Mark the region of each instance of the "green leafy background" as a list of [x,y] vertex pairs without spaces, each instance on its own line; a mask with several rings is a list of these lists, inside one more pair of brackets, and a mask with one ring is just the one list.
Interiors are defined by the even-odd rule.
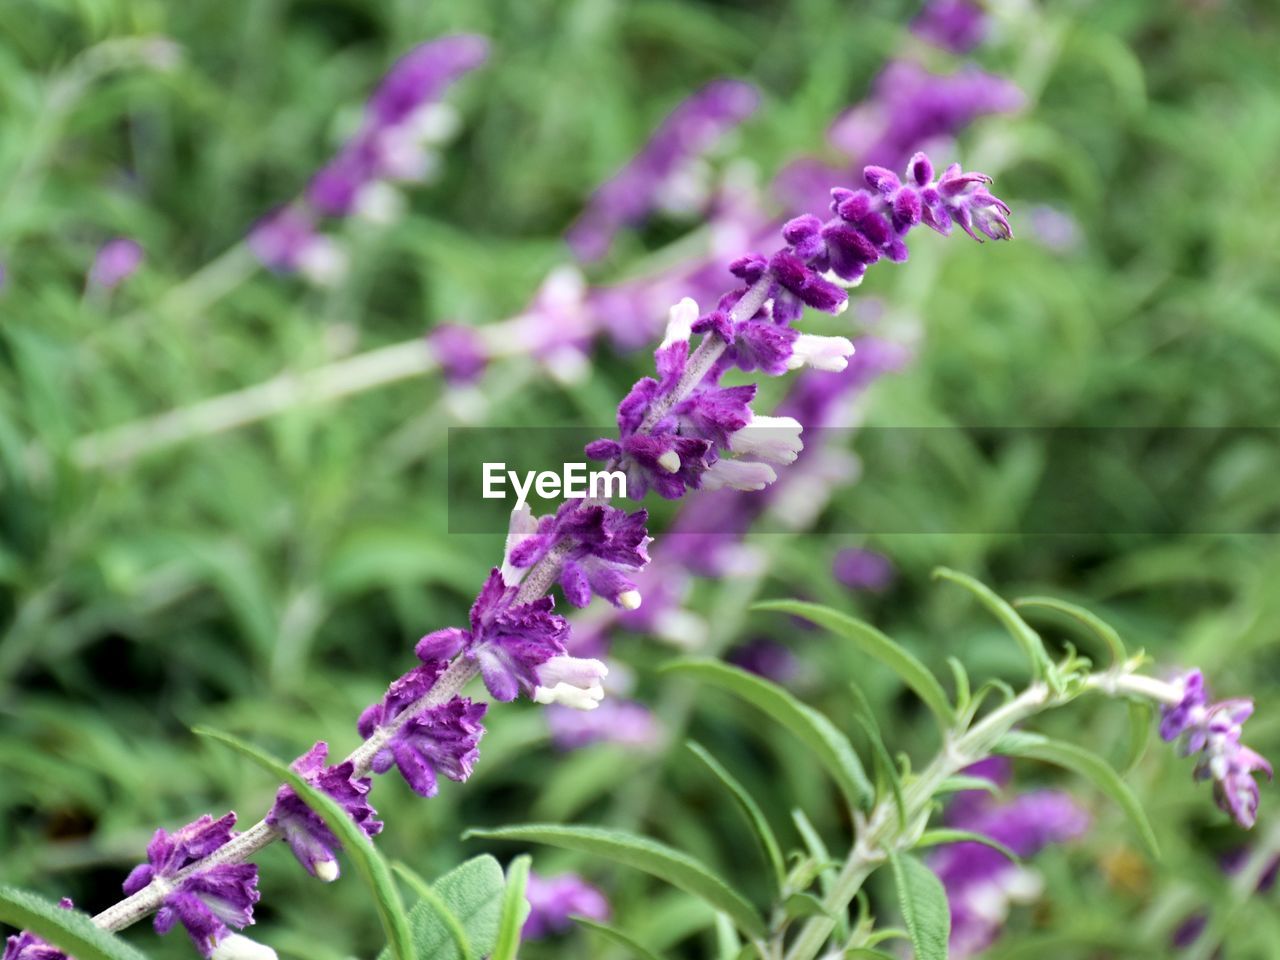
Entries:
[[[111,902],[154,828],[233,807],[252,821],[269,805],[276,781],[237,756],[188,732],[200,723],[232,732],[286,758],[325,738],[341,753],[355,744],[354,719],[411,660],[418,635],[461,619],[501,540],[445,533],[442,387],[419,379],[152,455],[110,472],[79,471],[68,459],[74,438],[322,362],[340,349],[400,342],[445,319],[480,324],[516,313],[564,251],[559,237],[591,188],[623,162],[682,95],[724,73],[758,82],[766,102],[732,148],[768,177],[794,154],[819,151],[829,118],[862,95],[915,9],[909,3],[478,0],[464,4],[322,0],[5,0],[0,22],[0,440],[0,880],[95,910]],[[1025,678],[1017,648],[964,592],[928,579],[939,563],[976,576],[1005,596],[1048,594],[1084,603],[1165,665],[1202,665],[1217,691],[1259,699],[1249,737],[1262,752],[1279,753],[1280,552],[1272,535],[1280,503],[1280,453],[1273,436],[1207,432],[1172,443],[1160,428],[1270,426],[1280,421],[1280,57],[1280,20],[1269,2],[1014,3],[977,59],[994,71],[1045,70],[1043,91],[1023,114],[982,121],[958,145],[967,167],[996,163],[1020,240],[999,246],[919,236],[910,265],[874,269],[857,297],[885,299],[889,324],[920,326],[918,362],[873,387],[866,415],[873,426],[946,426],[905,481],[841,491],[813,534],[761,537],[773,563],[758,596],[818,600],[873,622],[940,674],[954,655],[977,677]],[[521,706],[495,708],[474,779],[424,803],[392,777],[377,788],[383,854],[431,880],[486,849],[508,859],[518,847],[459,838],[467,826],[584,821],[639,831],[692,854],[760,905],[774,877],[718,783],[682,745],[694,735],[758,801],[786,849],[801,844],[789,811],[800,806],[833,851],[845,841],[848,811],[820,765],[738,699],[658,668],[673,655],[642,636],[618,644],[672,734],[670,749],[644,755],[604,746],[565,756],[550,749],[539,713]],[[1164,859],[1151,863],[1122,812],[1091,787],[1070,781],[1097,816],[1087,839],[1037,858],[1047,892],[1037,909],[1016,911],[998,956],[1163,956],[1177,919],[1211,904],[1230,957],[1269,957],[1280,932],[1273,898],[1236,896],[1216,859],[1244,842],[1168,748],[1152,746],[1126,780],[1152,819]],[[411,214],[388,231],[354,230],[351,281],[328,293],[258,272],[220,291],[242,266],[220,258],[266,208],[292,195],[339,141],[380,72],[412,43],[460,28],[493,36],[493,60],[450,95],[464,122],[436,184],[411,192]],[[931,717],[895,675],[831,636],[778,613],[748,612],[740,584],[703,583],[689,601],[717,625],[717,642],[771,635],[801,655],[798,692],[862,745],[846,689],[857,678],[889,747],[923,762],[938,741]],[[855,536],[849,516],[936,518],[942,529],[1035,529],[1063,495],[1042,434],[995,435],[1000,427],[1132,426],[1155,490],[1183,481],[1207,499],[1158,502],[1095,457],[1073,465],[1137,534]],[[263,854],[259,934],[286,955],[323,959],[374,955],[383,945],[376,911],[351,869],[332,887],[311,882],[280,847]],[[507,426],[597,425],[646,360],[601,348],[589,379],[568,389],[514,360],[485,380],[490,422]],[[675,956],[712,955],[708,909],[684,893],[577,853],[532,848],[535,870],[579,869],[610,892],[620,930]],[[127,64],[95,80],[61,109],[59,82],[78,53],[103,40],[156,34],[182,44],[182,64],[166,73]],[[108,304],[82,298],[83,274],[98,243],[116,233],[138,238],[147,264]],[[1126,712],[1120,707],[1075,708],[1044,731],[1125,762]],[[830,580],[830,557],[848,545],[868,545],[892,557],[900,576],[884,595],[851,594]],[[623,277],[689,225],[664,221],[625,236],[593,279]],[[1044,203],[1071,214],[1082,230],[1079,250],[1054,253],[1036,241],[1031,214]],[[522,952],[531,958],[601,956],[610,942],[587,930]],[[128,938],[156,957],[188,955],[184,941],[132,930]],[[897,902],[886,878],[870,889],[886,917]],[[1265,787],[1259,843],[1274,823],[1275,791]],[[1023,781],[1061,780],[1049,766],[1026,763]]]

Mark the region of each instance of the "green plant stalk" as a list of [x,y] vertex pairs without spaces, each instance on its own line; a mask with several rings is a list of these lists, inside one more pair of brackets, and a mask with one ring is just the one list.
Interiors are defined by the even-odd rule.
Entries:
[[[905,823],[900,820],[893,797],[881,798],[860,827],[856,841],[823,905],[831,916],[841,915],[847,910],[868,877],[886,860],[889,850],[908,850],[915,842],[937,789],[947,778],[991,754],[996,743],[1017,724],[1044,711],[1064,705],[1090,689],[1111,697],[1134,696],[1170,705],[1180,702],[1181,694],[1177,687],[1152,678],[1135,674],[1136,661],[1114,669],[1085,676],[1073,692],[1054,693],[1049,684],[1039,681],[968,729],[951,732],[938,756],[904,789]],[[836,925],[826,916],[811,917],[785,955],[785,960],[815,960]]]

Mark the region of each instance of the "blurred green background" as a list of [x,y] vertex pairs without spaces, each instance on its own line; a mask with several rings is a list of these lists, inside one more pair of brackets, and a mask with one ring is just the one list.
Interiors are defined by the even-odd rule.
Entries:
[[[406,340],[445,320],[479,325],[515,314],[566,252],[560,236],[592,189],[624,162],[679,99],[716,75],[753,80],[766,98],[731,149],[768,180],[788,158],[825,151],[824,128],[902,47],[912,3],[477,0],[467,3],[247,0],[177,4],[119,0],[5,0],[0,8],[0,571],[0,880],[103,908],[154,828],[233,807],[249,822],[266,809],[275,784],[187,731],[198,722],[233,730],[289,757],[323,737],[343,752],[355,744],[354,718],[410,661],[418,635],[461,618],[501,546],[501,536],[447,536],[442,498],[444,433],[456,408],[437,378],[419,378],[162,450],[106,471],[76,465],[76,438],[356,352]],[[910,264],[875,269],[858,293],[922,334],[917,362],[872,388],[867,421],[880,426],[1275,426],[1280,419],[1280,12],[1272,2],[1085,1],[995,4],[996,30],[974,59],[1030,88],[1025,111],[978,122],[958,142],[965,168],[1000,168],[995,191],[1012,205],[1016,243],[979,247],[962,238],[916,237]],[[929,569],[943,563],[982,578],[1004,594],[1051,593],[1091,605],[1165,666],[1200,665],[1220,693],[1257,697],[1253,746],[1280,753],[1280,552],[1266,530],[1280,508],[1280,449],[1256,436],[1153,458],[1152,470],[1192,474],[1231,511],[1207,524],[1235,535],[853,537],[840,514],[862,502],[1014,530],[1045,478],[1035,435],[995,446],[948,431],[948,444],[906,484],[838,492],[818,532],[767,540],[774,563],[761,595],[814,597],[860,613],[937,665],[955,654],[978,675],[1023,676],[1012,646],[960,592],[930,583]],[[1092,835],[1039,861],[1049,889],[993,956],[1168,957],[1167,932],[1188,912],[1212,903],[1229,958],[1280,957],[1276,900],[1240,896],[1215,861],[1243,841],[1169,749],[1154,746],[1130,778],[1154,817],[1166,859],[1145,863],[1121,815],[1100,802]],[[432,877],[485,847],[458,839],[464,826],[537,818],[626,823],[700,853],[751,890],[760,866],[716,790],[680,748],[641,758],[604,745],[567,756],[552,751],[535,710],[496,708],[475,778],[424,803],[391,777],[378,790],[384,849]],[[436,183],[409,192],[410,214],[387,229],[351,227],[349,280],[326,291],[248,268],[236,245],[258,215],[294,195],[346,134],[377,77],[414,43],[462,29],[492,37],[492,59],[448,96],[463,121]],[[618,649],[639,676],[639,698],[691,726],[762,799],[777,824],[802,805],[833,846],[845,835],[831,792],[815,769],[725,698],[699,697],[654,670],[671,652],[632,635]],[[860,674],[892,746],[922,758],[934,746],[922,717],[894,683],[777,616],[743,614],[741,585],[702,584],[690,600],[730,639],[769,634],[793,646],[808,667],[807,699],[838,711],[848,679]],[[321,959],[369,955],[379,943],[376,921],[360,887],[309,883],[280,847],[264,855],[258,932],[286,954]],[[598,425],[648,360],[600,346],[589,379],[564,387],[523,359],[505,362],[481,383],[487,422],[509,426]],[[535,869],[575,866],[609,891],[622,924],[695,957],[708,950],[700,911],[642,878],[541,851]],[[83,276],[99,243],[116,234],[138,239],[146,264],[109,299],[83,296]],[[852,594],[829,579],[834,551],[857,542],[889,555],[900,574],[883,595]],[[120,62],[86,77],[86,52],[105,42],[163,34],[181,46],[180,62],[157,71],[125,44]],[[591,280],[625,278],[685,227],[666,223],[626,235]],[[1124,750],[1120,713],[1078,708],[1056,721],[1066,734],[1118,757]],[[1045,204],[1075,220],[1081,243],[1063,252],[1037,241],[1031,213]],[[581,934],[527,950],[529,957],[596,957],[603,947]],[[185,939],[132,932],[156,956],[186,954]],[[1258,840],[1274,844],[1275,789],[1265,788]],[[1191,518],[1202,504],[1168,505]]]

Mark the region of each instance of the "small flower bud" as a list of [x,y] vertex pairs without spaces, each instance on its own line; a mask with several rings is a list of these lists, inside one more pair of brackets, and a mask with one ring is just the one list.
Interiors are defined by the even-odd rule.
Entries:
[[635,589],[624,591],[618,595],[617,600],[619,606],[625,610],[635,610],[641,607],[642,597],[639,591]]
[[681,463],[679,455],[673,450],[668,450],[657,458],[657,462],[660,467],[669,473],[674,474],[679,472],[681,468]]
[[277,954],[275,950],[252,939],[239,934],[230,934],[220,940],[213,950],[211,960],[277,960]]

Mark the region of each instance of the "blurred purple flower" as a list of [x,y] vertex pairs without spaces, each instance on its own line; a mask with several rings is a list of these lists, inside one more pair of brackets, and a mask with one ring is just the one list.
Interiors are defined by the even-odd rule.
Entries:
[[729,662],[747,671],[784,686],[794,682],[801,672],[801,665],[794,652],[788,647],[776,641],[764,638],[757,638],[733,648],[729,653],[727,658]]
[[298,273],[320,286],[332,285],[345,275],[347,267],[347,254],[336,241],[317,230],[312,215],[297,205],[289,205],[275,210],[262,217],[250,230],[246,240],[250,250],[264,267],[279,274]]
[[[275,802],[265,821],[280,831],[297,859],[311,875],[327,882],[338,879],[339,871],[336,855],[341,845],[322,818],[300,799],[291,787],[285,785],[278,790]],[[354,765],[348,760],[330,767],[325,765],[328,749],[326,742],[319,741],[292,765],[295,771],[341,806],[366,835],[373,836],[381,831],[383,824],[375,819],[376,813],[367,799],[371,784],[370,778],[353,779]]]
[[488,359],[483,337],[473,328],[456,324],[441,324],[427,334],[428,347],[439,363],[446,378],[452,384],[471,383],[478,379],[487,365]]
[[[0,960],[68,960],[67,955],[35,935],[25,931],[7,938],[4,950]],[[63,909],[73,909],[73,902],[67,898],[62,898],[58,906]]]
[[87,277],[87,282],[90,287],[104,290],[112,290],[135,273],[144,260],[144,250],[135,240],[125,237],[118,237],[108,241],[98,250]]
[[930,0],[911,24],[912,33],[938,47],[956,54],[965,54],[979,45],[985,37],[988,25],[987,14],[983,7],[973,0]]
[[132,895],[157,880],[164,881],[167,888],[160,908],[153,919],[156,933],[167,934],[178,922],[184,926],[197,950],[206,958],[211,957],[217,944],[231,933],[229,928],[241,929],[253,923],[253,906],[259,899],[256,865],[244,863],[218,864],[197,871],[178,880],[177,876],[188,866],[209,856],[231,839],[236,818],[232,812],[217,820],[206,814],[171,834],[162,829],[157,830],[147,849],[148,862],[136,867],[123,882],[125,895]]
[[881,592],[887,589],[894,579],[894,570],[892,562],[885,556],[874,551],[858,548],[844,548],[837,553],[833,562],[833,573],[837,581],[851,589],[874,592]]
[[1177,679],[1183,695],[1179,704],[1162,708],[1160,735],[1167,742],[1178,741],[1181,756],[1199,755],[1194,775],[1197,780],[1213,779],[1216,802],[1241,826],[1248,829],[1255,825],[1259,801],[1259,788],[1254,774],[1261,773],[1271,779],[1272,766],[1262,757],[1241,743],[1243,724],[1254,711],[1253,700],[1235,699],[1210,704],[1201,671],[1193,670]]
[[708,188],[698,183],[698,158],[754,111],[759,103],[759,94],[752,85],[737,80],[718,80],[707,85],[680,104],[661,124],[645,146],[620,172],[598,189],[565,237],[580,260],[591,261],[605,256],[618,229],[640,222],[659,206],[685,213],[703,208],[710,197]]
[[618,699],[612,696],[602,702],[597,710],[584,711],[562,706],[550,706],[545,713],[554,746],[562,750],[573,750],[597,743],[609,743],[645,749],[657,746],[661,741],[661,729],[651,710],[639,703]]
[[1079,249],[1082,243],[1082,235],[1080,225],[1070,214],[1049,205],[1041,204],[1033,207],[1027,214],[1031,237],[1042,246],[1053,253],[1068,253]]
[[609,919],[611,912],[608,902],[601,891],[575,874],[565,874],[547,878],[530,871],[525,893],[531,909],[522,931],[522,939],[526,941],[537,940],[572,929],[571,916],[581,916],[603,922]]
[[[1010,861],[997,850],[975,841],[940,846],[928,859],[928,865],[938,875],[946,891],[952,917],[949,956],[961,960],[984,951],[998,938],[1011,905],[1037,899],[1042,884],[1036,872]],[[1006,846],[1021,858],[1031,857],[1050,844],[1061,843],[1081,836],[1091,824],[1088,814],[1066,792],[1042,790],[1022,794],[1007,802],[999,803],[982,790],[957,793],[945,819],[949,826],[984,835]],[[965,773],[995,779],[1007,776],[1006,765],[972,766]]]

